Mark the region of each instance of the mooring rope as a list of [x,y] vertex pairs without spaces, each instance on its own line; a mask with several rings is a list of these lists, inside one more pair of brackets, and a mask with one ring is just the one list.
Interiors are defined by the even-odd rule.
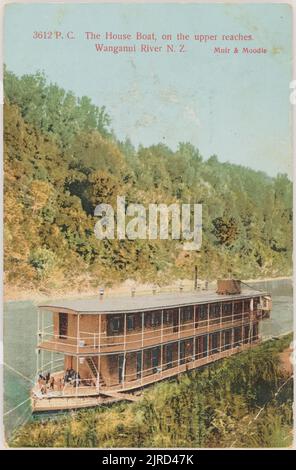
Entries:
[[15,369],[11,366],[7,365],[9,364],[3,363],[3,365],[12,371],[16,374],[20,376],[24,379],[34,384],[35,382],[31,379]]
[[28,398],[22,402],[18,404],[18,405],[4,413],[3,416],[7,416],[8,415],[24,404],[30,400],[32,398],[30,397]]
[[246,283],[242,281],[241,280],[241,284],[242,284],[255,291],[259,291],[260,292],[265,293],[265,291],[261,289],[257,288],[256,288],[253,286]]
[[[27,406],[29,407],[26,407],[24,412],[22,413],[21,414],[17,421],[15,422],[14,426],[15,430],[19,425],[20,421],[22,426],[23,425],[30,419],[31,415],[31,405]],[[29,412],[29,415],[26,414]],[[21,420],[24,419],[24,421]]]

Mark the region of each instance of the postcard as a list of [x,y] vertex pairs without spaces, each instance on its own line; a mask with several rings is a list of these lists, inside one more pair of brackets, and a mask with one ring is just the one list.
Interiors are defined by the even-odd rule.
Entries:
[[[250,449],[293,448],[293,431],[292,170],[292,108],[295,92],[292,71],[292,8],[289,3],[138,2],[7,3],[4,14],[4,322],[4,431],[6,448],[179,449]],[[135,465],[111,453],[103,463]]]

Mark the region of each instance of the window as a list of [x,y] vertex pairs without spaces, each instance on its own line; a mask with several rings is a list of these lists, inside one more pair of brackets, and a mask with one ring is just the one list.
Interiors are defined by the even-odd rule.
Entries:
[[210,323],[212,324],[216,324],[220,322],[220,304],[216,303],[217,304],[211,304],[210,307]]
[[249,312],[250,310],[250,301],[248,300],[244,300],[244,312]]
[[180,347],[180,355],[179,360],[180,364],[184,364],[185,363],[186,351],[186,345],[185,341],[181,341],[180,344],[179,349]]
[[159,312],[152,312],[151,324],[153,327],[158,326],[161,324],[161,313]]
[[135,326],[135,319],[134,315],[127,315],[127,330],[133,330]]
[[145,313],[144,316],[144,321],[145,327],[150,327],[151,325],[152,318],[152,314],[149,312],[147,313]]
[[172,344],[167,344],[165,347],[165,363],[166,361],[165,367],[167,368],[171,368],[173,364],[173,344],[171,343]]
[[207,325],[208,313],[208,305],[198,305],[196,308],[196,327],[201,326],[199,327],[204,327]]
[[110,321],[110,326],[112,334],[113,333],[118,333],[120,330],[120,318],[119,316],[117,317],[112,317]]
[[172,310],[164,310],[163,313],[163,321],[165,324],[169,324],[172,323],[172,319],[173,317],[172,312],[173,314]]
[[152,349],[152,369],[153,373],[159,372],[158,371],[159,360],[160,354],[160,347],[156,347]]
[[153,312],[151,312],[145,313],[145,320],[144,318],[145,327],[155,327],[160,325],[161,323],[161,312],[157,311]]
[[181,309],[181,321],[184,322],[188,322],[193,320],[194,308],[193,306],[186,306]]
[[219,352],[219,338],[220,334],[218,333],[214,333],[210,335],[210,355],[211,355],[215,354]]
[[208,336],[206,335],[202,336],[200,336],[196,338],[196,358],[202,358],[207,356],[208,348]]
[[232,320],[232,303],[223,303],[222,306],[222,321],[224,322],[228,322]]
[[240,327],[238,328],[234,328],[234,346],[238,346],[242,343],[241,342],[242,331]]
[[243,341],[245,344],[249,342],[250,340],[250,330],[251,332],[249,325],[245,325],[247,326],[244,326],[244,330],[243,332],[244,336],[243,337]]
[[199,315],[200,318],[206,319],[207,317],[207,315],[208,305],[198,305],[197,307],[197,311]]
[[67,338],[68,328],[68,314],[66,313],[60,312],[59,315],[59,338]]
[[258,340],[258,334],[259,332],[258,323],[255,323],[253,326],[253,334],[252,341],[254,341]]
[[220,315],[220,304],[211,304],[210,307],[210,314],[214,316]]
[[222,332],[222,350],[227,350],[231,348],[232,331],[230,330],[224,330],[226,331]]
[[235,302],[234,305],[234,313],[237,314],[242,312],[242,303],[240,302]]
[[232,312],[232,304],[230,303],[223,303],[222,305],[222,309],[223,313],[227,314],[231,314]]

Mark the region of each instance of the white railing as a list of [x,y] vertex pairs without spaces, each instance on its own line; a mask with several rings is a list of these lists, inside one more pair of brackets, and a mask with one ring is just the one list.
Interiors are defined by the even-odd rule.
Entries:
[[[235,353],[248,349],[253,345],[258,343],[261,338],[257,335],[250,336],[247,342],[238,341],[229,343],[210,349],[206,349],[195,354],[187,354],[183,357],[175,358],[171,361],[160,364],[154,366],[129,373],[125,373],[121,383],[107,384],[104,386],[95,384],[95,379],[75,379],[70,383],[64,383],[62,390],[51,389],[41,397],[38,392],[38,398],[81,396],[96,394],[109,390],[121,390],[135,387],[175,375],[179,372],[185,372],[187,367],[191,369],[232,355]],[[65,371],[60,371],[62,377]]]
[[110,348],[135,349],[144,343],[145,347],[150,342],[159,343],[170,341],[178,337],[182,338],[201,335],[207,333],[250,324],[252,314],[258,321],[257,312],[253,311],[220,316],[214,319],[208,318],[204,320],[194,320],[175,325],[171,323],[165,327],[165,322],[162,326],[140,328],[133,332],[128,331],[124,334],[107,335],[106,332],[100,333],[94,332],[80,331],[78,336],[62,335],[58,335],[51,332],[42,331],[38,334],[42,339],[41,344],[44,348],[47,345],[58,351],[65,349],[74,352],[78,347],[78,352],[91,349],[97,352]]

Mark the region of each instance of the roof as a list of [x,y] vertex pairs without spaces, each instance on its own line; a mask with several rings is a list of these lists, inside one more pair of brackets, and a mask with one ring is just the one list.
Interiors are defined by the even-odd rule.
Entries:
[[183,306],[217,302],[220,301],[228,301],[260,296],[269,294],[268,293],[252,289],[243,289],[241,294],[231,295],[220,295],[213,291],[208,291],[184,293],[162,293],[153,295],[137,296],[105,297],[101,300],[98,295],[96,298],[59,301],[49,304],[39,305],[39,308],[46,308],[47,310],[56,309],[68,310],[79,313],[86,313],[90,314],[101,313],[110,313],[137,312],[167,308],[171,308]]

